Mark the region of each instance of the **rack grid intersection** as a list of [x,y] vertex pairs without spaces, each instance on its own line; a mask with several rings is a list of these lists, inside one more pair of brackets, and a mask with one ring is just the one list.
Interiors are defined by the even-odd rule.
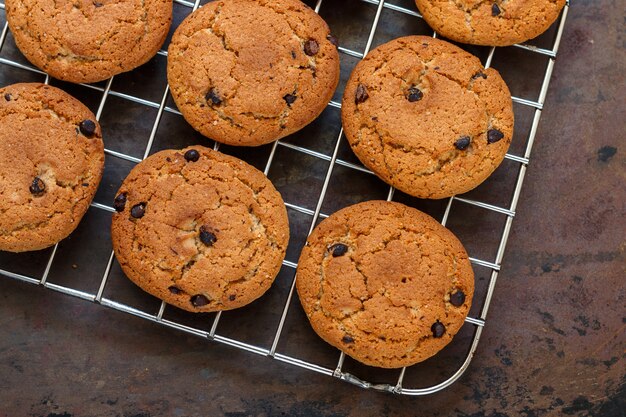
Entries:
[[[151,313],[104,296],[107,283],[115,257],[110,251],[97,292],[93,293],[49,282],[48,277],[57,253],[58,244],[53,247],[41,277],[32,277],[0,268],[0,275],[36,285],[78,298],[92,302],[178,330],[276,360],[340,379],[362,387],[399,394],[416,396],[434,393],[447,387],[456,381],[468,367],[478,346],[499,272],[518,202],[563,31],[569,7],[569,0],[556,23],[556,32],[550,50],[522,43],[512,46],[548,58],[538,98],[534,101],[519,97],[512,97],[514,103],[529,108],[533,111],[532,123],[523,155],[507,154],[505,158],[520,165],[511,201],[507,208],[467,198],[455,196],[448,199],[441,223],[446,226],[454,202],[477,207],[506,216],[495,259],[491,261],[470,257],[471,263],[491,270],[485,298],[478,315],[466,319],[466,325],[474,326],[474,332],[464,362],[454,373],[440,383],[428,387],[411,389],[402,386],[406,368],[399,370],[397,379],[390,383],[375,384],[363,380],[343,370],[345,355],[340,352],[336,367],[330,368],[278,352],[278,347],[293,296],[295,285],[294,276],[270,347],[257,346],[217,334],[217,330],[222,314],[216,313],[209,331],[190,326],[164,318],[167,305],[162,301],[157,313]],[[319,220],[329,216],[321,211],[331,181],[334,168],[340,166],[371,175],[375,175],[366,168],[338,157],[343,135],[342,128],[335,141],[333,151],[330,155],[281,140],[272,145],[264,170],[267,176],[275,159],[278,147],[292,150],[329,163],[322,188],[314,210],[286,201],[287,208],[310,217],[309,235]],[[159,103],[111,89],[114,76],[102,86],[86,84],[79,84],[83,87],[102,93],[95,117],[100,120],[108,98],[114,97],[157,110],[155,119],[142,158],[107,148],[104,152],[111,157],[137,164],[150,155],[160,122],[164,112],[183,117],[177,109],[166,105],[170,87],[166,85]],[[359,0],[376,7],[364,50],[358,51],[339,46],[339,53],[361,60],[372,47],[383,9],[421,19],[418,12],[385,0]],[[50,82],[50,77],[37,68],[0,56],[0,68],[7,66],[41,76],[46,84]],[[173,0],[175,4],[188,8],[188,13],[200,7],[200,1]],[[93,201],[91,207],[109,214],[114,212],[113,207]],[[6,21],[0,35],[0,54],[5,44],[9,30]],[[491,47],[484,63],[485,67],[490,67],[497,48]],[[285,260],[282,267],[296,271],[297,263]],[[324,0],[316,0],[314,10],[319,13]],[[342,104],[332,100],[327,107],[340,109]],[[387,196],[389,202],[394,198],[395,190],[390,187]],[[160,50],[157,55],[167,57],[167,51]],[[4,3],[0,3],[0,11],[5,9]],[[220,149],[217,142],[213,149]]]

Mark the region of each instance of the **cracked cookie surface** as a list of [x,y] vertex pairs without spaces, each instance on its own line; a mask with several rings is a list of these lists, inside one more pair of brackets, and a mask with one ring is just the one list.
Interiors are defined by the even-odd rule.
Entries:
[[19,252],[43,249],[52,245],[65,238],[77,227],[93,198],[100,181],[104,164],[104,150],[100,128],[92,112],[76,99],[59,89],[39,83],[22,83],[8,86],[0,90],[0,250]]
[[431,217],[415,209],[394,202],[370,201],[342,209],[320,223],[310,236],[299,260],[296,285],[301,303],[316,333],[327,342],[364,364],[386,368],[409,366],[433,356],[450,342],[463,324],[470,307],[474,288],[473,272],[465,249],[454,235]]
[[19,48],[29,61],[55,78],[76,83],[89,83],[103,80],[117,74],[131,70],[145,63],[156,54],[166,38],[171,23],[172,0],[64,0],[48,1],[26,0],[6,0],[7,20]]
[[510,92],[497,71],[491,68],[485,70],[478,58],[447,42],[423,36],[411,36],[397,39],[380,46],[372,51],[356,66],[346,86],[342,104],[342,119],[346,136],[354,152],[363,163],[382,179],[405,193],[421,198],[439,199],[466,192],[481,184],[501,163],[511,142],[514,120]]
[[437,32],[445,37],[458,42],[480,45],[497,46],[505,46],[523,42],[538,36],[547,30],[557,19],[567,0],[414,0],[427,23]]
[[168,78],[173,98],[186,120],[203,135],[222,143],[240,146],[257,146],[277,140],[299,130],[312,121],[321,113],[331,98],[339,80],[339,56],[328,26],[312,9],[297,0],[224,0],[208,3],[187,17],[176,30],[168,51]]
[[289,237],[288,219],[282,198],[262,172],[240,160],[200,146],[194,146],[181,151],[167,150],[154,154],[136,166],[124,181],[114,202],[115,211],[112,223],[112,240],[116,256],[125,274],[142,289],[174,306],[193,312],[206,312],[234,309],[254,301],[269,289],[281,267]]

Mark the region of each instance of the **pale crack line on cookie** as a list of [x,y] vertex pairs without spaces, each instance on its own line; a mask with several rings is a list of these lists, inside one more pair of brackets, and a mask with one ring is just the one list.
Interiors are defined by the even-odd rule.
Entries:
[[[194,236],[193,240],[197,251],[182,267],[164,268],[159,264],[160,260],[156,260],[149,265],[169,273],[181,270],[180,277],[171,276],[171,282],[175,283],[183,278],[199,260],[207,258],[206,253],[209,249],[200,245],[199,236]],[[178,188],[188,185],[193,185],[185,175],[183,166],[179,172],[165,174],[161,172],[169,166],[166,163],[149,171],[143,172],[139,175],[154,178],[154,171],[158,172],[156,178],[173,177],[178,176],[185,181],[170,191],[170,197],[165,201],[173,201],[173,195]],[[223,288],[224,293],[234,284],[250,280],[268,260],[264,259],[242,277],[236,280],[228,282]],[[255,202],[260,205],[258,198],[259,194],[265,189],[266,185],[257,188],[235,175],[235,180],[250,190]],[[225,257],[238,256],[257,242],[255,249],[249,260],[255,259],[259,251],[259,240],[253,238],[248,241],[247,245],[240,250],[238,254],[231,254]],[[131,220],[133,227],[130,235],[133,240],[133,252],[140,252],[146,246],[137,240],[135,230],[137,222]],[[274,234],[265,233],[269,245],[261,247],[272,251],[281,251]],[[259,224],[263,231],[268,231],[258,216],[249,209],[249,214],[252,219],[251,231],[255,231],[255,223]],[[137,270],[130,260],[120,259],[120,263],[134,271],[138,276],[142,272]],[[169,224],[155,219],[150,220],[161,223],[179,230],[191,233],[195,232]],[[214,181],[225,183],[229,182],[225,178],[212,176],[207,173],[207,177]],[[228,165],[239,173],[238,165],[226,160],[217,162]],[[145,202],[147,208],[156,193],[152,193]],[[235,206],[239,200],[235,201],[230,204],[223,204],[220,197],[220,205]],[[220,301],[211,299],[209,303],[223,305]],[[197,218],[193,220],[197,227]],[[136,242],[141,248],[135,247]]]
[[[440,4],[446,2],[452,5],[465,14],[465,22],[471,32],[470,39],[474,39],[477,29],[474,24],[474,19],[473,12],[486,3],[497,4],[501,12],[496,16],[489,16],[494,19],[506,19],[511,25],[512,31],[518,36],[523,36],[522,31],[528,26],[527,17],[524,13],[520,16],[507,15],[507,0],[482,0],[471,7],[467,7],[466,2],[462,0],[446,0],[437,2]],[[545,0],[555,8],[559,7],[559,0]],[[547,22],[545,22],[545,16],[548,12],[546,9],[541,9],[543,20],[544,27]],[[549,12],[554,13],[555,9]],[[539,31],[535,36],[541,33]]]
[[[0,231],[0,236],[12,236],[23,231],[28,230],[44,229],[53,219],[59,215],[68,215],[67,211],[54,210],[52,213],[47,214],[47,217],[35,223],[24,223],[17,227],[7,230]],[[91,178],[91,172],[89,177],[81,177],[73,184],[64,184],[60,182],[55,178],[55,184],[58,188],[65,189],[71,189],[72,193],[76,194],[76,188],[81,187],[84,180],[83,178]],[[76,211],[89,196],[88,193],[80,193],[74,201],[74,203],[70,208],[71,213],[69,217],[73,220],[76,216]],[[54,195],[55,199],[44,208],[50,208],[56,206],[58,201],[63,198],[56,193]],[[0,212],[3,215],[16,207],[10,207],[1,211]],[[30,197],[27,204],[31,204],[36,197]],[[49,194],[52,190],[45,191]]]
[[[63,182],[54,176],[55,186],[62,189],[71,189],[72,193],[75,197],[73,205],[70,207],[71,211],[70,218],[75,218],[77,209],[83,206],[85,200],[91,198],[91,194],[86,192],[81,193],[77,193],[76,189],[82,189],[83,183],[88,182],[91,186],[91,180],[95,177],[100,177],[102,172],[95,172],[91,169],[94,168],[93,163],[87,163],[88,167],[86,172],[81,172],[79,176],[72,181],[68,182]],[[75,115],[71,114],[60,113],[56,107],[58,100],[40,101],[31,102],[29,98],[24,98],[29,105],[40,105],[33,110],[42,114],[41,118],[45,119],[44,114],[51,114],[56,118],[69,125],[75,130],[75,125],[69,121]],[[43,228],[49,224],[57,214],[67,214],[67,212],[54,211],[44,219],[34,224],[27,224],[1,232],[0,236],[10,236],[25,230],[33,230]],[[0,109],[0,121],[8,115],[17,115],[26,120],[24,112],[16,108],[5,108]],[[86,161],[89,161],[92,156],[85,147],[80,147],[79,151],[83,153]],[[54,207],[59,199],[59,195],[55,193],[55,200],[43,209]],[[16,207],[11,206],[5,209],[0,210],[0,214],[4,215]],[[31,160],[27,157],[33,167],[37,169],[41,165]],[[32,203],[34,197],[29,197],[28,204]],[[28,92],[26,96],[27,97],[32,93]],[[44,173],[51,169],[46,168]],[[48,194],[53,190],[47,190]],[[31,116],[29,119],[36,118]],[[101,140],[99,137],[95,140]],[[37,175],[43,175],[43,172]]]
[[[251,112],[243,112],[232,115],[228,115],[223,111],[212,109],[217,116],[222,120],[228,122],[231,126],[243,131],[247,131],[243,125],[235,120],[237,116],[250,116],[257,120],[277,121],[278,127],[283,130],[286,126],[291,110],[291,106],[285,102],[284,108],[278,115],[274,116],[261,115]],[[203,31],[207,31],[217,37],[221,42],[224,49],[233,53],[238,57],[240,53],[228,45],[226,38],[227,34],[224,31],[219,33],[215,31],[215,24],[221,11],[222,4],[218,4],[212,18],[210,19],[208,27],[200,29],[188,35],[184,34],[179,35],[189,40],[198,33]],[[306,66],[292,66],[289,68],[311,71],[314,79],[316,78],[317,60],[318,56],[306,56],[310,64]],[[302,47],[307,40],[301,37],[295,27],[291,23],[287,17],[285,21],[292,31],[294,36],[300,41]],[[261,6],[269,8],[275,13],[279,15],[287,15],[284,11],[275,8],[271,2],[258,2]],[[188,101],[184,104],[198,106],[205,103],[201,97],[194,102]],[[290,7],[286,10],[293,12],[299,15],[304,11]],[[237,83],[231,97],[235,97],[241,84]],[[188,48],[180,48],[178,56],[181,57]],[[235,64],[230,70],[229,77],[234,80],[232,73],[237,64]],[[305,23],[304,19],[298,16],[300,23]],[[223,104],[227,104],[228,99],[224,99]],[[319,58],[325,58],[324,54]],[[299,87],[296,84],[295,91]],[[256,131],[252,130],[251,135]]]
[[[285,21],[292,31],[294,36],[298,39],[300,43],[302,48],[303,48],[308,39],[305,39],[298,33],[297,28],[292,25],[290,20],[287,15]],[[315,79],[315,72],[317,68],[317,61],[318,57],[316,53],[316,55],[312,56],[305,55],[310,64],[304,68],[311,70]],[[302,9],[289,6],[286,11],[293,12],[298,16],[299,20],[302,25],[306,25],[305,19],[301,15],[306,13]],[[265,6],[273,10],[276,14],[286,16],[285,11],[277,10],[272,2],[261,2],[261,5]],[[318,58],[325,58],[325,55],[322,55]],[[324,41],[321,39],[319,43]]]
[[[53,32],[45,32],[46,41],[51,38],[60,50],[66,50],[66,52],[59,52],[55,54],[46,54],[42,49],[36,53],[44,55],[48,62],[44,61],[42,64],[45,70],[49,67],[50,61],[55,62],[66,60],[70,60],[79,63],[104,62],[112,63],[120,68],[125,68],[129,66],[124,64],[119,60],[113,60],[96,56],[80,55],[68,51],[61,39],[53,34]],[[32,2],[30,7],[22,0],[15,0],[26,10],[25,17],[25,26],[19,26],[18,29],[34,42],[34,44],[39,45],[43,44],[42,34],[37,31],[33,31],[31,27],[31,20],[27,17],[32,15],[33,8],[37,6],[37,2]],[[143,12],[138,20],[117,19],[118,24],[124,23],[134,25],[138,22],[143,22],[144,32],[139,39],[136,40],[134,48],[142,43],[143,39],[149,34],[149,26],[147,20],[147,16],[148,12],[146,7],[145,0],[141,0],[140,9]],[[98,42],[98,46],[101,46],[108,41],[114,36],[120,32],[120,28],[110,27],[109,29]],[[57,13],[49,18],[53,21],[61,12],[56,0],[54,2],[54,11]],[[82,7],[74,7],[87,19],[91,18],[86,15]],[[40,11],[45,14],[43,8],[39,7]],[[97,48],[97,52],[100,52],[100,48]],[[109,32],[113,29],[113,33]]]
[[[371,126],[366,123],[361,123],[357,131],[357,139],[354,146],[358,146],[363,140],[362,130],[368,130],[376,135],[379,141],[381,146],[383,162],[387,170],[388,175],[393,178],[403,170],[391,169],[388,163],[385,150],[388,146],[401,151],[407,154],[412,154],[416,148],[405,145],[392,142],[386,142],[384,139],[385,133],[388,138],[393,139],[393,135],[380,131],[378,124]],[[421,77],[425,76],[429,72],[443,77],[456,84],[462,89],[472,93],[476,98],[478,103],[482,105],[484,102],[480,94],[473,90],[474,79],[470,79],[466,84],[461,80],[455,78],[450,74],[438,71],[430,68],[429,64],[437,59],[446,55],[436,56],[427,60],[423,60],[417,53],[416,55],[425,68],[422,72]],[[432,175],[440,172],[443,166],[451,163],[459,157],[462,156],[462,152],[454,151],[452,153],[436,154],[430,151],[430,160],[436,162],[433,167],[417,173],[411,173],[419,177]],[[500,121],[494,114],[490,114],[486,106],[483,105],[488,123],[487,130],[479,135],[479,137],[486,137],[487,131],[493,127],[495,121]],[[483,152],[481,160],[475,165],[481,165],[485,160],[493,161],[494,159],[489,152]],[[374,76],[378,70],[381,70],[386,67],[387,59],[383,59],[373,72]],[[368,91],[381,91],[381,85],[367,85]],[[391,74],[405,83],[410,84],[402,76],[391,71]],[[398,47],[390,51],[386,51],[385,56],[391,55],[396,51],[405,49],[402,47]],[[360,113],[359,104],[355,106],[356,113]],[[418,145],[417,149],[426,149]],[[456,55],[456,51],[449,54]],[[479,71],[485,69],[481,66]],[[475,175],[468,175],[472,177]]]
[[[55,185],[59,188],[64,189],[71,189],[77,198],[73,199],[74,204],[70,205],[70,219],[74,220],[76,217],[75,211],[89,197],[88,193],[76,193],[76,189],[82,186],[82,181],[87,178],[92,178],[91,176],[79,178],[75,184],[64,184],[58,181],[55,181]],[[33,230],[43,228],[48,225],[57,214],[63,214],[67,215],[67,211],[55,211],[51,214],[48,214],[46,218],[36,223],[30,224],[26,223],[21,226],[0,233],[0,236],[9,236],[25,230]],[[43,208],[54,207],[61,196],[57,195],[54,201]],[[9,207],[0,211],[0,215],[4,215],[16,207]],[[38,197],[30,197],[28,203],[31,204],[33,199]],[[46,190],[47,193],[53,192],[50,190]]]
[[[250,261],[256,259],[260,249],[259,239],[255,238],[255,231],[260,230],[262,235],[266,233],[266,229],[259,218],[254,214],[251,208],[247,211],[252,221],[251,222],[250,231],[253,235],[253,238],[248,240],[245,246],[241,248],[237,254],[224,254],[223,257],[231,258],[240,256],[254,245],[254,250],[248,257]],[[209,249],[201,245],[197,236],[193,239],[196,246],[197,252],[187,264],[183,268],[181,275],[178,279],[173,280],[174,283],[185,277],[185,275],[197,261],[204,259],[209,259],[214,266],[220,262],[207,256]],[[222,292],[227,292],[230,287],[236,284],[246,282],[253,278],[266,262],[264,258],[253,267],[249,269],[244,276],[234,280],[226,282],[226,286],[222,287]],[[211,303],[215,303],[224,306],[219,300],[211,300]],[[270,244],[273,249],[275,245]]]
[[[315,311],[322,311],[323,314],[329,318],[334,317],[321,306],[321,299],[324,293],[323,288],[324,283],[326,282],[324,265],[331,259],[327,250],[320,266],[320,290],[318,293],[318,301],[314,310]],[[391,242],[400,240],[402,232],[411,232],[403,227],[394,234],[391,238],[387,239],[382,242],[382,247],[370,252],[371,255],[383,251]],[[369,235],[369,233],[364,233],[358,234],[353,240],[351,233],[349,232],[341,238],[328,240],[325,245],[328,247],[337,241],[342,242],[353,241],[360,237],[365,237]],[[362,277],[366,288],[368,287],[368,276],[362,271],[360,263],[354,258],[353,254],[349,252],[348,254],[352,264],[353,264]],[[361,309],[346,315],[341,320],[347,318],[360,311],[364,311],[364,302],[372,299],[377,293],[371,294],[364,298],[357,298],[350,292],[353,298],[361,302]]]
[[[66,212],[62,211],[55,210],[55,211],[51,213],[44,219],[38,222],[34,223],[25,223],[16,228],[13,229],[7,233],[3,232],[0,236],[13,236],[21,232],[26,231],[30,231],[42,228],[51,222],[55,218],[60,215],[66,214]],[[55,203],[59,199],[55,199]]]
[[[346,315],[339,319],[323,308],[321,301],[324,295],[323,287],[326,281],[325,264],[329,256],[326,250],[324,260],[320,263],[319,272],[320,276],[319,289],[314,309],[310,314],[314,312],[320,312],[328,319],[336,324],[339,329],[348,334],[353,336],[356,334],[351,330],[356,330],[368,336],[374,333],[360,328],[355,324],[355,318],[366,310],[365,303],[377,296],[382,295],[387,298],[386,291],[384,287],[377,292],[368,296],[364,299],[355,297],[350,291],[352,298],[360,302],[360,308]],[[407,233],[412,235],[423,236],[430,234],[438,239],[439,242],[444,243],[444,254],[447,250],[452,252],[452,273],[448,274],[447,277],[453,276],[452,284],[458,283],[458,263],[450,244],[433,230],[429,228],[426,232],[418,232],[408,229],[404,225],[397,233],[390,238],[383,241],[383,246],[370,253],[372,254],[384,250],[389,243],[399,240],[403,237],[402,233]],[[407,351],[403,356],[391,355],[384,355],[379,353],[379,357],[393,360],[406,358],[409,354],[420,349],[422,342],[433,337],[428,333],[413,341],[413,348]],[[368,277],[362,270],[357,260],[349,253],[351,262],[362,277],[367,290],[368,287]],[[359,237],[365,236],[370,234],[360,234],[351,239],[350,231],[342,237],[328,240],[324,246],[327,246],[337,241],[355,240]],[[439,319],[447,322],[449,317],[447,302],[444,313]],[[391,304],[391,308],[405,308],[409,310],[413,310],[412,306],[404,304],[398,306]],[[377,343],[382,339],[377,335],[372,339],[368,339],[367,344],[372,343],[374,339]],[[405,339],[395,339],[392,337],[386,337],[384,341],[405,341]],[[424,251],[420,244],[420,257],[430,257]],[[400,215],[394,216],[400,219],[404,217],[404,212]]]

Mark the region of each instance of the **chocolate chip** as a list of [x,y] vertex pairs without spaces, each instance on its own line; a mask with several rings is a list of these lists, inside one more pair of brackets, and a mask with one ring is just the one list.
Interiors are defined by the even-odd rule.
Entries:
[[431,330],[433,334],[433,337],[437,338],[441,338],[444,334],[446,329],[445,328],[445,327],[441,322],[437,321],[431,326]]
[[487,79],[487,75],[484,73],[480,71],[478,72],[472,76],[472,79],[483,78],[483,79]]
[[466,150],[469,146],[471,139],[469,136],[464,136],[455,141],[454,146],[459,150]]
[[310,39],[304,43],[304,50],[305,54],[309,56],[313,56],[317,54],[319,51],[319,45],[317,41],[313,39]]
[[358,104],[365,102],[369,97],[366,88],[363,84],[359,84],[357,87],[355,97],[355,103]]
[[233,294],[229,296],[229,300],[232,301],[234,301],[236,299],[236,295]]
[[499,7],[495,2],[492,6],[492,16],[495,16],[493,17],[500,15],[501,11]]
[[450,294],[450,303],[454,306],[459,307],[463,305],[465,301],[465,294],[459,289],[457,289],[454,293]]
[[407,98],[409,102],[415,102],[421,100],[423,96],[423,93],[416,87],[410,87],[408,91]]
[[88,187],[89,185],[89,183],[82,183],[81,185],[84,187]]
[[125,206],[127,199],[127,194],[125,193],[121,193],[115,197],[113,205],[114,209],[118,212],[122,212],[125,208]]
[[95,2],[93,3],[96,8],[102,7],[103,5],[103,4],[99,2]]
[[342,339],[342,342],[348,344],[354,343],[354,339],[350,336],[349,335],[345,335]]
[[216,106],[221,104],[222,100],[219,96],[217,92],[213,87],[212,89],[207,92],[205,96],[205,100],[206,100],[208,104],[216,105]]
[[296,101],[297,97],[294,92],[293,94],[286,94],[283,98],[289,107],[291,107],[291,103],[292,104]]
[[172,161],[170,157],[166,157],[166,161],[169,162],[171,162]]
[[96,125],[94,121],[87,119],[80,122],[79,127],[80,132],[84,135],[88,137],[92,137],[95,133],[96,129]]
[[206,296],[202,295],[193,295],[190,300],[193,306],[197,307],[201,307],[209,304],[209,300]]
[[330,43],[336,47],[338,47],[338,40],[335,36],[331,35],[329,35],[328,34],[327,39]]
[[137,219],[142,218],[145,214],[146,203],[141,203],[134,205],[131,209],[131,215],[132,217]]
[[7,101],[11,101],[12,96],[10,95],[12,94],[7,93],[4,95],[4,99]]
[[332,256],[335,257],[343,256],[348,250],[348,246],[347,246],[343,244],[339,243],[332,246],[331,246],[330,250],[332,251]]
[[186,151],[184,155],[185,160],[189,162],[195,162],[199,160],[200,156],[199,152],[194,149],[189,149],[191,150]]
[[40,177],[35,177],[31,184],[29,188],[30,192],[35,196],[41,196],[45,191],[45,184],[42,179],[38,178]]
[[295,51],[292,50],[291,53],[292,58],[295,59],[296,59],[297,56]]
[[500,131],[496,129],[490,129],[487,133],[487,143],[490,144],[497,142],[504,138],[504,134]]
[[168,288],[171,293],[177,295],[182,293],[183,291],[180,289],[174,286],[171,286]]
[[207,226],[201,226],[199,235],[201,242],[208,246],[212,246],[217,240],[217,239],[216,235],[212,232],[210,230]]

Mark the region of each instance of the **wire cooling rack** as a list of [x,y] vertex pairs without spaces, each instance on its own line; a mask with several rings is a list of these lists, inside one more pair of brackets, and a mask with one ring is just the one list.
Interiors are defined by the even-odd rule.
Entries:
[[[181,331],[347,381],[361,387],[407,395],[425,395],[442,390],[458,379],[469,365],[480,340],[524,180],[570,3],[550,30],[530,44],[501,48],[460,46],[480,57],[486,67],[493,66],[500,71],[512,91],[516,121],[514,141],[501,167],[483,185],[465,195],[438,201],[417,200],[388,187],[358,162],[347,145],[340,122],[340,99],[346,81],[355,64],[374,46],[403,35],[426,34],[437,37],[420,17],[412,0],[359,0],[339,2],[316,0],[305,1],[323,16],[339,39],[342,64],[340,87],[320,118],[297,134],[261,148],[234,148],[211,142],[215,149],[238,156],[265,172],[283,195],[289,214],[292,237],[285,261],[272,289],[257,302],[238,310],[212,314],[194,314],[183,312],[151,297],[129,283],[114,258],[108,234],[114,193],[134,165],[158,150],[208,142],[185,123],[170,96],[165,76],[166,50],[173,31],[180,21],[206,1],[175,0],[173,27],[163,48],[152,61],[136,70],[93,85],[71,85],[52,79],[26,61],[16,48],[4,16],[4,4],[0,4],[2,31],[0,35],[0,85],[30,81],[50,83],[66,90],[90,106],[102,124],[107,156],[105,172],[98,194],[77,230],[68,238],[48,250],[23,254],[0,253],[0,274],[118,310]],[[474,303],[465,324],[452,343],[435,357],[411,367],[398,370],[384,370],[363,366],[321,341],[311,329],[294,293],[296,260],[307,236],[321,219],[347,205],[374,198],[399,201],[431,214],[454,232],[467,247],[477,277]]]

